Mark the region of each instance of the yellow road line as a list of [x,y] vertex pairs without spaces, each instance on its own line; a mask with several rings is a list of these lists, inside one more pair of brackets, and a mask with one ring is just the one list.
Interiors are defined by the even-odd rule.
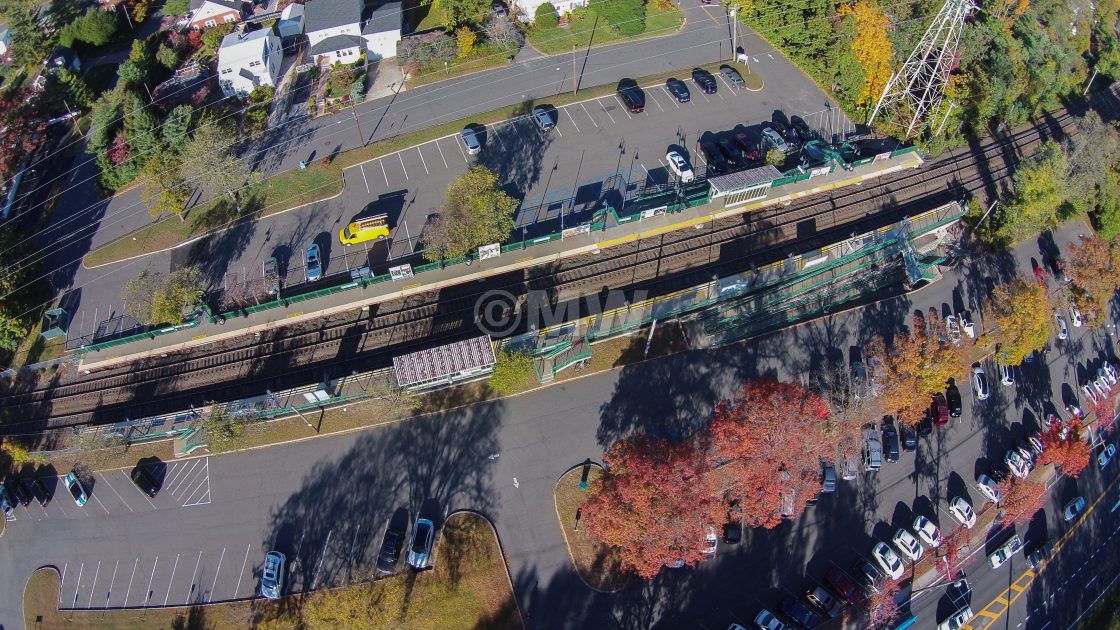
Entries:
[[715,17],[708,9],[706,5],[701,5],[701,9],[715,22],[717,26],[722,26],[726,24],[720,22]]

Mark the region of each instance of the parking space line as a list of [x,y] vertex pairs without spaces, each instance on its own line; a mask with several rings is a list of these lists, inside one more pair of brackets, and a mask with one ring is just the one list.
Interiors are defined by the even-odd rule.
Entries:
[[197,460],[197,458],[189,461],[173,465],[172,470],[173,468],[174,473],[169,480],[165,480],[164,487],[170,488],[175,482],[186,467]]
[[314,590],[316,585],[317,581],[329,544],[331,536],[333,533],[333,528],[328,531],[328,535],[326,539],[322,550],[320,554],[320,560],[313,575],[310,590]]
[[367,192],[367,194],[370,194],[370,188],[369,190],[368,180],[364,171],[364,165],[360,163],[359,166]]
[[408,176],[407,170],[404,164],[402,155],[399,151],[397,154],[402,166],[403,171],[407,181],[409,178],[409,174]]
[[169,596],[172,589],[173,582],[177,568],[178,563],[181,555],[177,553],[175,561],[173,567],[172,573],[170,577],[168,586],[163,605],[168,606]]
[[196,566],[192,574],[189,592],[185,601],[185,604],[190,602],[190,597],[193,593],[195,589],[195,581],[201,558],[202,550],[200,549],[199,555],[196,561]]
[[568,115],[570,120],[577,131],[577,133],[581,133],[581,131],[568,110],[568,108],[564,108],[565,113]]
[[595,128],[599,128],[599,127],[594,119],[586,109],[585,105],[581,102],[580,106],[588,117],[595,127]]
[[105,512],[107,515],[110,514],[108,510],[107,509],[99,499],[97,496],[91,494],[91,496]]
[[495,138],[498,142],[502,151],[506,151],[508,149],[504,146],[504,142],[501,137],[499,130],[499,125],[493,125],[494,134],[493,134]]
[[184,476],[176,488],[171,491],[171,494],[178,500],[182,500],[187,489],[193,487],[198,477],[203,475],[204,467],[200,466],[196,470],[192,471],[189,476]]
[[431,175],[426,164],[426,161],[420,149],[421,145],[416,145],[416,149],[421,158],[423,167],[424,167],[426,174]]
[[[209,493],[210,495],[210,482],[208,466],[208,459],[205,465],[205,469],[202,480],[196,489],[194,490],[184,499],[183,506],[186,507],[208,503],[210,502]],[[200,488],[205,487],[205,492],[201,495],[197,501],[191,501]]]
[[668,90],[665,86],[661,86],[661,90],[665,93],[665,95],[669,97],[670,102],[674,104],[678,110],[680,107],[680,105],[676,98],[670,94]]
[[110,488],[118,497],[130,512],[134,512],[130,505],[124,499],[111,483],[109,481],[106,475],[102,474],[102,478],[105,482]]
[[127,606],[127,602],[131,591],[131,587],[134,579],[136,570],[138,565],[138,556],[134,562],[134,566],[129,582],[125,597],[122,603],[122,607]]
[[465,163],[469,163],[469,159],[468,159],[467,155],[463,149],[463,145],[462,141],[458,141],[454,143],[459,149],[463,158]]
[[220,571],[221,565],[224,560],[224,556],[227,549],[224,546],[217,566],[212,584],[207,601],[209,604],[212,600],[213,594]]
[[237,596],[244,573],[245,568],[247,564],[247,559],[252,545],[251,543],[247,546],[246,553],[243,560],[243,564],[239,573],[238,581],[233,594],[233,599],[237,599]]
[[558,124],[553,126],[554,130],[562,137],[563,137],[562,131],[560,129]]
[[84,567],[84,561],[80,567],[79,573],[76,582],[74,596],[72,601],[71,606],[76,606],[77,601],[80,587],[80,581],[83,573]]
[[177,481],[172,482],[169,492],[173,495],[177,492],[177,490],[192,473],[201,461],[201,459],[195,459],[190,464],[190,472],[182,471],[179,471],[187,473],[182,475],[176,474]]
[[149,604],[151,595],[152,593],[151,589],[154,579],[154,575],[158,566],[158,556],[156,556],[149,582],[145,595],[144,600],[144,606],[147,606]]
[[87,609],[92,608],[92,602],[96,588],[97,581],[99,576],[99,571],[101,562],[99,560],[96,568],[94,580],[91,586],[89,599],[87,605]]
[[433,142],[436,147],[445,166],[445,168],[450,168],[446,161],[445,157],[439,144],[438,139]]
[[378,160],[379,163],[382,167],[384,180],[385,180],[386,187],[389,188],[390,186],[389,181],[387,177],[387,173],[383,163],[383,160]]
[[[141,490],[133,483],[132,484],[130,478],[128,485],[130,486],[151,505],[154,509],[158,509],[146,494]],[[127,476],[123,469],[119,472],[127,478]]]
[[[629,107],[625,105],[617,95],[613,98],[617,101],[616,102],[620,104],[623,112],[627,115],[628,119],[632,120],[633,117],[629,111]],[[644,113],[644,107],[643,110]],[[604,109],[606,112],[605,108]]]
[[113,572],[109,587],[107,593],[104,608],[108,608],[113,589],[115,585],[115,580],[119,566],[119,558],[115,563]]
[[601,100],[597,98],[596,101],[601,107],[611,120],[613,125],[614,124],[618,124],[617,123],[609,113],[609,112],[601,102]]
[[654,91],[650,91],[650,99],[658,106],[660,110],[661,110],[663,114],[665,111],[654,96]]
[[648,179],[652,179],[652,177],[650,173],[646,167],[645,168],[644,163],[639,163],[639,164],[645,173],[647,178]]

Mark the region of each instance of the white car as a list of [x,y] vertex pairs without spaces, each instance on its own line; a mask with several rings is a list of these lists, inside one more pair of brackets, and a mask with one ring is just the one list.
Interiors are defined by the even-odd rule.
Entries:
[[913,525],[914,530],[925,545],[934,548],[939,547],[943,541],[938,527],[927,518],[923,516],[917,516]]
[[[1079,418],[1082,417],[1082,411],[1076,404],[1070,404],[1066,406],[1067,412],[1073,417]],[[1053,415],[1050,416],[1056,420],[1057,420],[1057,417]]]
[[1070,303],[1068,307],[1071,322],[1074,327],[1080,327],[1083,325],[1083,321],[1081,313],[1073,303]]
[[998,490],[997,485],[988,475],[981,473],[977,480],[977,486],[982,495],[994,503],[999,503],[1002,499],[1001,492]]
[[968,605],[958,610],[943,621],[938,624],[938,630],[959,630],[973,618],[974,614],[972,610]]
[[695,180],[695,176],[693,171],[687,160],[678,151],[669,151],[666,155],[666,159],[669,168],[679,179],[681,183],[689,183]]
[[762,609],[758,614],[754,620],[757,627],[761,630],[785,630],[786,625],[782,622],[774,615],[766,609]]
[[1103,401],[1107,399],[1110,394],[1110,387],[1105,379],[1099,377],[1095,380],[1089,382],[1090,386],[1094,388]]
[[1030,467],[1023,457],[1015,450],[1009,450],[1005,456],[1004,462],[1011,473],[1017,477],[1021,478],[1025,478],[1029,475]]
[[917,562],[921,557],[924,551],[922,546],[914,535],[904,528],[900,528],[894,536],[893,541],[896,547],[907,557],[913,562]]
[[1115,444],[1108,444],[1097,457],[1098,464],[1103,469],[1108,465],[1114,456],[1117,450]]
[[1015,533],[1008,540],[988,556],[988,560],[991,568],[996,569],[1001,566],[1016,553],[1022,549],[1022,543],[1020,538]]
[[976,515],[967,501],[960,497],[955,497],[950,502],[949,507],[949,511],[966,529],[970,529],[976,524]]
[[706,529],[705,535],[701,545],[701,553],[708,555],[713,555],[717,552],[718,537],[714,526],[709,525]]
[[1038,456],[1042,455],[1044,451],[1044,445],[1041,438],[1038,434],[1028,436],[1027,440],[1030,447],[1037,457]]
[[890,546],[885,543],[880,541],[873,546],[872,555],[876,561],[892,579],[898,579],[902,577],[904,573],[904,565],[900,559]]
[[1057,338],[1060,340],[1066,340],[1068,337],[1068,327],[1065,320],[1059,312],[1055,312],[1055,316],[1057,327]]
[[1001,382],[1004,386],[1012,386],[1015,382],[1012,367],[1001,363],[998,365]]
[[1112,363],[1105,361],[1097,373],[1104,375],[1110,385],[1114,386],[1118,384],[1118,376],[1117,369],[1111,364]]
[[1087,383],[1081,386],[1081,391],[1088,399],[1091,403],[1095,404],[1099,402],[1099,397],[1097,393],[1095,388],[1090,386],[1089,383]]
[[977,399],[981,401],[989,399],[989,392],[988,383],[985,372],[981,366],[977,365],[973,367],[971,374],[971,379],[974,393]]

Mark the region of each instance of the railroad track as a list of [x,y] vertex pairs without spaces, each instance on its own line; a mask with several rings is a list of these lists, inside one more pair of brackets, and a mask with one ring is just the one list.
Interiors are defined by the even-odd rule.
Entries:
[[[319,380],[327,363],[334,375],[386,365],[392,355],[477,334],[474,318],[479,297],[495,288],[522,295],[528,290],[547,290],[556,295],[585,293],[588,287],[632,287],[659,294],[703,282],[714,271],[743,267],[745,259],[782,257],[787,251],[804,251],[812,246],[797,234],[808,221],[819,244],[833,242],[855,227],[858,231],[896,221],[902,214],[913,214],[1001,182],[1020,156],[1030,154],[1059,128],[1065,134],[1075,122],[1070,112],[1062,109],[1045,124],[1023,128],[1006,137],[986,139],[977,149],[955,150],[937,160],[874,185],[839,189],[827,198],[814,198],[720,221],[704,230],[687,230],[618,246],[594,255],[581,256],[482,284],[466,285],[373,306],[369,315],[324,320],[316,330],[280,329],[228,343],[201,347],[187,354],[158,357],[73,383],[3,396],[4,431],[13,432],[117,421],[260,392]],[[868,206],[882,206],[888,197],[891,209],[868,212]]]

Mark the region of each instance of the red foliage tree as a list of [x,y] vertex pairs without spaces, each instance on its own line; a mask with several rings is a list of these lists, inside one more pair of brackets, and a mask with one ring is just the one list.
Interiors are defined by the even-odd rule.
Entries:
[[188,36],[188,42],[191,47],[195,50],[201,49],[203,43],[201,37],[203,33],[199,30],[191,30]]
[[690,442],[681,444],[643,436],[633,436],[615,443],[604,456],[606,471],[589,489],[589,495],[582,507],[584,527],[589,536],[604,544],[618,547],[622,563],[646,579],[654,577],[666,563],[681,561],[690,567],[705,558],[700,549],[706,526],[722,521],[707,457]]
[[864,602],[867,617],[866,628],[873,629],[888,627],[896,620],[900,612],[900,607],[895,598],[900,590],[900,584],[898,580],[888,578],[882,583],[880,591],[871,593]]
[[728,462],[720,472],[728,477],[728,487],[723,490],[728,500],[738,501],[748,525],[772,528],[780,523],[784,502],[788,517],[795,517],[803,511],[806,502],[820,491],[821,457],[832,457],[834,448],[827,429],[828,407],[821,397],[796,383],[785,383],[770,378],[745,382],[736,399],[717,404],[710,427],[711,448],[719,460]]
[[204,104],[209,96],[210,90],[209,86],[203,84],[191,97],[191,103],[193,107],[198,108]]
[[941,546],[937,549],[944,554],[939,561],[943,563],[946,571],[946,579],[951,580],[965,568],[965,564],[969,561],[968,530],[959,528],[944,537]]
[[1108,432],[1116,421],[1117,409],[1114,398],[1110,395],[1102,398],[1097,402],[1090,402],[1087,409],[1096,416],[1098,424],[1096,430],[1099,432]]
[[123,131],[118,131],[107,151],[107,157],[116,167],[128,161],[131,156],[131,147],[128,145],[127,140]]
[[1028,522],[1033,515],[1044,507],[1045,494],[1047,489],[1043,483],[1029,479],[1009,478],[998,484],[998,489],[1002,495],[1002,499],[999,505],[1001,512],[999,519],[1000,524],[1023,523]]
[[45,116],[40,100],[30,89],[0,91],[0,182],[5,181],[14,176],[23,160],[37,149],[43,138],[46,127]]
[[1041,464],[1052,464],[1061,469],[1063,473],[1076,479],[1088,464],[1090,457],[1090,446],[1082,437],[1082,421],[1078,418],[1074,418],[1069,421],[1068,427],[1059,422],[1048,429],[1043,435],[1042,439],[1044,451],[1039,460]]

